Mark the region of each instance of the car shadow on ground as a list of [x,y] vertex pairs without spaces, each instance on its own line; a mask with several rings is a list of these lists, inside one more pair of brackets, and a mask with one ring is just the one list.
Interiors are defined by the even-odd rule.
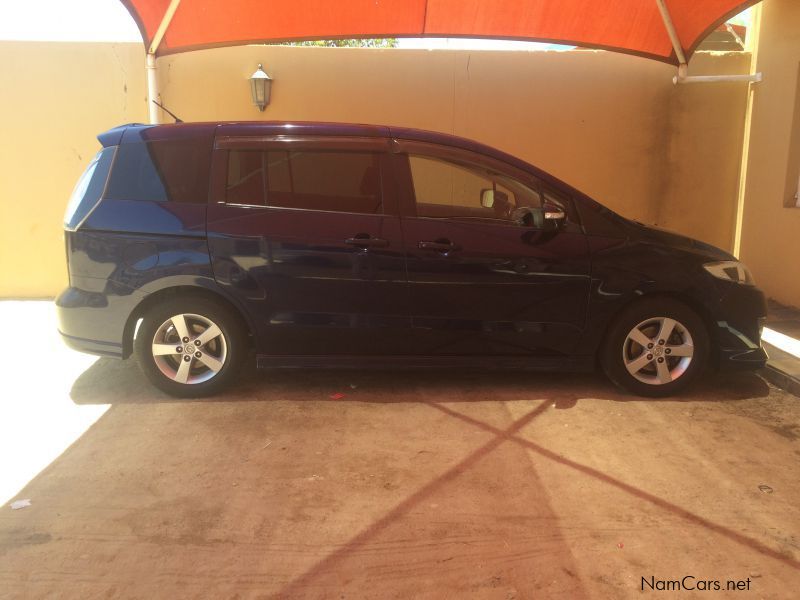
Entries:
[[483,371],[451,369],[403,370],[256,369],[253,360],[242,368],[238,382],[223,394],[205,399],[178,399],[161,392],[149,383],[134,360],[123,361],[101,358],[75,380],[69,395],[76,404],[141,404],[197,401],[230,402],[285,400],[303,401],[342,400],[380,403],[445,401],[450,402],[507,401],[536,398],[550,400],[558,410],[572,408],[581,400],[603,399],[618,402],[658,401],[663,402],[720,402],[744,400],[769,396],[770,386],[756,373],[706,373],[700,382],[679,396],[654,400],[631,395],[615,387],[600,373],[547,373],[504,371]]

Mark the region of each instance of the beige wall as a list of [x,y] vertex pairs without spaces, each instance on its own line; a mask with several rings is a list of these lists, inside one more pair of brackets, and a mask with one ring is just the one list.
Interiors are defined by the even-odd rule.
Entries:
[[141,121],[147,117],[143,74],[144,54],[140,44],[97,44],[0,42],[0,115],[3,137],[0,150],[0,297],[38,297],[55,295],[67,282],[61,224],[66,202],[78,177],[99,148],[96,134],[124,122]]
[[757,51],[756,70],[764,72],[765,80],[754,86],[752,115],[742,235],[741,256],[753,271],[757,282],[770,296],[783,303],[800,307],[800,266],[796,263],[800,253],[800,208],[787,208],[787,175],[799,167],[790,160],[792,135],[799,136],[800,123],[794,120],[798,104],[798,67],[800,63],[800,3],[795,0],[768,0],[763,4],[762,25]]
[[[681,231],[724,247],[731,246],[746,97],[746,85],[673,87],[674,68],[643,59],[598,51],[549,52],[428,51],[251,46],[201,51],[159,59],[163,102],[185,120],[283,119],[349,121],[418,127],[466,136],[505,150],[548,170],[627,216]],[[116,124],[145,119],[143,52],[138,44],[76,44],[0,43],[0,74],[6,90],[24,90],[24,100],[5,92],[0,98],[0,115],[15,144],[5,144],[0,162],[4,218],[0,224],[1,296],[54,295],[64,283],[63,250],[59,219],[76,178],[98,146],[94,135]],[[699,55],[692,60],[692,72],[737,73],[749,71],[749,55]],[[263,114],[251,105],[247,79],[260,61],[274,79],[273,101]],[[42,74],[53,74],[57,81],[42,81]]]
[[[669,128],[666,137],[666,159],[661,172],[665,186],[664,193],[658,199],[658,209],[655,221],[660,225],[713,244],[729,251],[733,249],[741,157],[747,101],[747,83],[708,83],[674,86],[670,93]],[[691,60],[691,75],[715,75],[749,73],[751,57],[749,53],[728,54],[723,57],[702,53]]]
[[[169,107],[185,120],[261,119],[353,121],[433,129],[472,138],[514,154],[556,175],[627,216],[677,230],[729,249],[732,242],[747,88],[742,84],[676,87],[672,83],[674,67],[625,55],[594,51],[556,52],[503,52],[337,49],[248,46],[196,52],[162,58],[162,94]],[[692,60],[692,73],[747,73],[750,65],[750,54],[700,54]],[[251,105],[246,79],[260,62],[274,79],[272,102],[263,114]]]

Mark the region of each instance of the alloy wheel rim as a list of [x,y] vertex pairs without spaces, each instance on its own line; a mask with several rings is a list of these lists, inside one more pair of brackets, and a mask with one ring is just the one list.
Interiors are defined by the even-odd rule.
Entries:
[[217,375],[224,366],[227,356],[227,343],[221,328],[211,320],[201,315],[185,313],[172,316],[161,324],[155,333],[151,345],[151,351],[155,364],[164,376],[180,384],[192,385],[208,381]]
[[641,322],[634,327],[627,335],[622,349],[624,365],[630,375],[641,382],[650,385],[666,385],[676,380],[686,372],[692,362],[694,354],[694,343],[689,331],[681,322],[669,317],[654,317]]

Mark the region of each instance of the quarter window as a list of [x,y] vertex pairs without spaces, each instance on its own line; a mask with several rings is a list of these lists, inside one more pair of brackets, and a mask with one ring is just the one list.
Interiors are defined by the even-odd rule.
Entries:
[[80,223],[93,209],[99,201],[108,177],[109,172],[116,147],[105,147],[100,151],[88,166],[76,185],[70,198],[64,218],[64,227],[73,231]]
[[208,177],[211,153],[210,144],[204,140],[195,140],[187,139],[124,143],[119,146],[113,165],[106,193],[106,198],[122,200],[166,201],[200,203],[206,203],[208,199]]
[[228,203],[299,209],[373,214],[382,212],[378,153],[335,152],[232,150],[228,156],[228,170],[225,194],[225,199]]

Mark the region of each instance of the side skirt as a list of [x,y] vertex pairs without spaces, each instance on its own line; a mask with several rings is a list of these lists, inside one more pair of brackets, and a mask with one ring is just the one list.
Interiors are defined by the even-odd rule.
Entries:
[[489,370],[546,371],[569,372],[589,372],[594,370],[594,357],[531,357],[509,356],[346,356],[339,355],[323,356],[306,355],[302,356],[267,355],[258,354],[257,359],[257,367],[261,369],[276,368],[314,368],[373,369],[437,369],[455,367]]

